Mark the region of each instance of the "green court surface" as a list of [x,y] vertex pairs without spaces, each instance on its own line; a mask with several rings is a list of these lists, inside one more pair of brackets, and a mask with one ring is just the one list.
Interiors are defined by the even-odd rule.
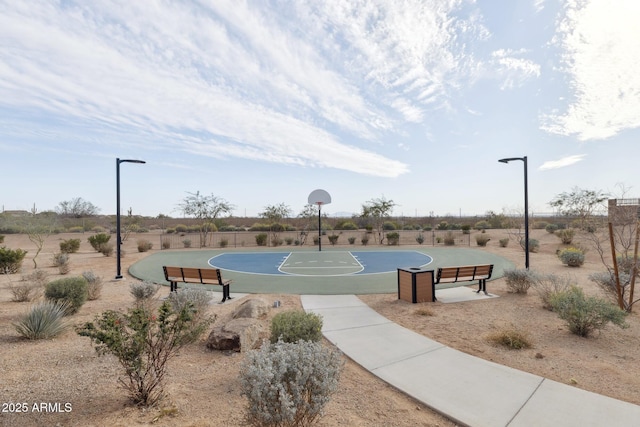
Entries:
[[[332,275],[328,275],[326,267],[315,270],[306,266],[303,276],[295,267],[295,263],[290,263],[289,267],[283,267],[283,274],[259,274],[241,271],[222,270],[224,279],[232,279],[231,293],[277,293],[300,294],[356,294],[389,293],[397,292],[397,268],[411,267],[407,265],[399,265],[391,271],[373,274],[353,274],[360,268],[356,266],[335,267]],[[162,265],[172,266],[210,268],[209,260],[222,254],[235,253],[261,253],[256,248],[243,250],[170,250],[154,253],[132,265],[129,269],[129,273],[138,279],[168,285],[164,278]],[[431,263],[421,267],[426,270],[435,270],[439,267],[484,264],[494,264],[492,280],[501,277],[505,269],[513,268],[514,264],[502,257],[480,250],[468,248],[428,248],[399,249],[375,248],[368,249],[376,252],[413,251],[423,253],[433,258]],[[285,257],[303,258],[308,263],[310,257],[323,261],[346,251],[329,248],[320,252],[302,249],[290,250],[265,250],[264,253],[277,253]],[[213,290],[218,291],[219,286],[212,286]],[[441,289],[448,286],[440,285],[436,289]],[[472,284],[467,282],[453,286]]]

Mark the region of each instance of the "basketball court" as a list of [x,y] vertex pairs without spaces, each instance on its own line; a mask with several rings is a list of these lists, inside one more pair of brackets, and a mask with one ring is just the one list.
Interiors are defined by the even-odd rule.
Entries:
[[[504,258],[484,251],[468,248],[430,248],[398,249],[375,248],[353,251],[330,248],[321,251],[303,248],[261,251],[257,249],[219,250],[168,250],[155,253],[133,264],[129,269],[129,273],[139,279],[169,285],[164,279],[162,265],[187,267],[220,268],[225,279],[232,279],[231,293],[345,294],[390,293],[397,292],[397,268],[417,268],[435,270],[439,267],[482,264],[494,264],[492,279],[501,277],[505,269],[513,268],[513,264]],[[472,283],[459,283],[454,286],[468,285]],[[443,285],[437,288],[452,287]]]

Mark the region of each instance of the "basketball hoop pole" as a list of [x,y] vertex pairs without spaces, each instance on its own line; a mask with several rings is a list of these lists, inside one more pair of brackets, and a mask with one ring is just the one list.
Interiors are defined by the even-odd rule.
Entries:
[[321,237],[322,233],[321,228],[321,207],[323,204],[327,204],[331,203],[331,196],[325,190],[317,189],[310,194],[308,198],[308,203],[318,205],[318,243],[319,251],[321,251]]
[[318,204],[319,211],[318,218],[318,226],[319,232],[318,230],[319,236],[318,242],[319,246],[319,251],[321,251],[321,205],[323,204],[319,203]]

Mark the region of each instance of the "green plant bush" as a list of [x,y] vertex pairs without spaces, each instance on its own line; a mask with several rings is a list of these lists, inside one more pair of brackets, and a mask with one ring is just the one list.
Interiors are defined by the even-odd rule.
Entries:
[[508,291],[512,293],[526,294],[531,286],[537,279],[537,275],[533,271],[525,269],[509,269],[504,271],[504,275]]
[[340,234],[332,234],[327,236],[329,241],[331,245],[336,245],[340,236],[338,235]]
[[4,247],[0,247],[0,274],[14,274],[20,271],[24,259],[27,253],[27,251],[20,249],[11,249]]
[[259,246],[266,246],[268,237],[268,234],[266,233],[260,233],[255,236],[256,244]]
[[88,240],[93,249],[97,252],[102,252],[102,247],[108,243],[110,239],[111,235],[103,233],[99,233],[89,237]]
[[571,228],[567,229],[564,229],[555,231],[555,235],[559,238],[563,244],[571,244],[575,235],[575,230]]
[[355,243],[356,238],[352,236],[353,237],[348,237],[348,239],[347,240],[350,245],[354,245]]
[[103,280],[101,276],[97,276],[92,270],[82,272],[82,276],[87,282],[87,299],[91,301],[96,300],[100,298],[103,285]]
[[272,246],[277,247],[277,246],[281,246],[284,243],[282,239],[275,237],[273,237],[271,241]]
[[399,245],[400,236],[398,232],[392,232],[386,234],[387,242],[388,245],[394,246]]
[[43,301],[31,307],[28,313],[24,315],[16,322],[12,324],[15,329],[22,337],[33,340],[40,339],[47,339],[55,337],[62,333],[69,327],[69,323],[64,318],[68,307],[65,302],[47,301]]
[[153,245],[151,242],[145,239],[140,239],[138,240],[137,241],[137,246],[138,252],[146,252],[152,249]]
[[544,221],[534,221],[532,225],[532,228],[535,229],[546,229],[546,228],[549,224],[548,222]]
[[585,255],[583,250],[574,247],[570,247],[562,250],[558,253],[558,257],[559,257],[563,264],[572,267],[579,267],[583,265],[585,260]]
[[68,232],[71,233],[82,233],[86,230],[84,230],[84,227],[80,226],[71,226],[73,227],[69,227]]
[[5,236],[0,234],[0,243],[4,243]]
[[629,326],[624,322],[627,313],[616,306],[601,298],[585,296],[583,290],[576,286],[572,286],[566,291],[557,293],[552,296],[550,302],[553,309],[567,324],[569,329],[572,333],[582,337],[588,337],[593,331],[603,329],[608,323],[612,323],[620,327],[625,328]]
[[321,343],[301,341],[297,343],[278,342],[274,344],[266,343],[259,349],[248,352],[241,366],[240,373],[241,393],[249,399],[246,414],[246,425],[271,427],[311,426],[322,414],[324,408],[330,400],[331,396],[338,388],[339,378],[344,365],[340,352],[332,347],[325,347]]
[[[190,248],[192,243],[190,239],[185,239],[182,241],[184,248]],[[163,243],[163,249],[169,249],[170,247],[170,241],[166,240],[169,244],[168,247],[165,248],[164,245],[164,240]]]
[[80,239],[67,239],[69,240],[64,240],[59,244],[61,253],[75,253],[79,250],[80,244],[81,243]]
[[45,298],[51,301],[67,304],[66,314],[69,315],[76,313],[86,301],[88,297],[87,281],[82,277],[70,277],[55,280],[48,283],[45,288]]
[[77,329],[79,335],[89,337],[94,344],[98,354],[112,354],[117,358],[125,374],[124,378],[119,378],[119,382],[134,403],[143,406],[152,406],[164,396],[164,385],[169,361],[178,354],[183,346],[195,340],[206,328],[210,322],[208,318],[195,322],[192,310],[186,307],[177,312],[173,311],[169,301],[164,301],[155,314],[149,306],[141,305],[129,310],[126,314],[111,310],[103,312],[101,316]]
[[366,234],[361,238],[361,242],[363,246],[366,246],[368,244],[369,240],[368,234],[367,236]]
[[230,241],[226,238],[221,238],[219,242],[219,246],[222,248],[226,248],[228,246],[229,242]]
[[275,343],[279,341],[290,343],[294,343],[301,340],[306,341],[312,341],[316,342],[322,340],[322,318],[318,314],[295,310],[280,312],[274,316],[271,323],[271,334],[270,339],[271,343]]
[[555,234],[558,229],[558,225],[550,223],[545,228],[546,231],[550,234]]
[[471,226],[472,225],[466,224],[461,226],[461,231],[462,229],[463,234],[470,234]]
[[416,237],[416,242],[421,245],[422,244],[424,243],[425,239],[424,235],[423,233],[419,233]]
[[474,228],[477,230],[482,230],[491,228],[491,224],[487,221],[486,220],[483,220],[479,221],[474,224]]
[[571,286],[571,280],[567,277],[563,277],[552,274],[536,274],[536,275],[532,283],[532,289],[537,293],[541,300],[544,308],[548,310],[553,310],[551,304],[551,300],[554,295],[562,292],[566,292]]
[[358,230],[358,226],[354,223],[351,221],[345,220],[341,220],[336,224],[335,229],[336,230]]
[[[529,242],[529,252],[533,253],[537,253],[540,245],[538,240],[536,239],[531,239],[530,237]],[[520,244],[523,250],[525,249],[525,241],[523,238]]]
[[175,232],[180,233],[184,233],[188,232],[189,228],[185,225],[183,224],[179,224],[174,227]]
[[508,238],[503,238],[499,240],[499,243],[500,247],[506,248],[508,246],[510,239]]
[[[114,247],[112,243],[104,243],[100,245],[98,252],[102,253],[104,256],[108,257],[112,256],[114,251]],[[124,250],[121,249],[120,254],[121,258],[124,257]]]
[[286,237],[284,240],[286,244],[287,245],[289,246],[293,244],[294,240],[294,238],[290,237]]
[[490,240],[490,238],[488,235],[484,234],[476,234],[475,239],[478,246],[485,247]]

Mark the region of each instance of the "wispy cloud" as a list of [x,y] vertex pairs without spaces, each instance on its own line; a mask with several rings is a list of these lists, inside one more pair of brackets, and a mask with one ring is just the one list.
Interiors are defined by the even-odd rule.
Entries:
[[[400,124],[421,122],[425,110],[446,105],[450,92],[473,59],[465,53],[461,38],[478,36],[484,30],[475,21],[458,16],[460,1],[450,0],[427,4],[421,0],[405,1],[401,7],[388,2],[284,1],[271,9],[261,2],[224,0],[208,3],[149,3],[118,0],[106,2],[46,2],[30,3],[1,1],[3,12],[0,16],[0,106],[32,114],[45,113],[74,128],[69,133],[104,132],[105,128],[130,137],[123,142],[139,140],[153,142],[155,149],[175,149],[216,157],[235,157],[315,167],[332,167],[375,176],[397,176],[409,171],[407,164],[393,159],[399,145],[380,143],[388,133],[402,133]],[[56,123],[41,124],[55,131]]]
[[585,156],[584,154],[580,155],[574,155],[565,157],[558,160],[547,161],[540,166],[538,170],[545,170],[556,169],[566,167],[574,164],[579,162],[583,160]]
[[640,39],[636,33],[640,16],[640,2],[633,0],[620,0],[613,2],[602,0],[578,1],[567,1],[566,13],[559,26],[555,42],[563,49],[565,70],[570,79],[573,95],[565,111],[555,112],[543,118],[545,130],[558,134],[575,136],[582,141],[609,138],[624,130],[640,127],[640,48]]
[[492,57],[493,67],[497,72],[499,76],[504,80],[500,89],[511,89],[515,87],[520,86],[525,83],[528,79],[540,76],[540,65],[531,60],[521,57],[527,53],[525,50],[509,50],[502,49],[492,52]]

